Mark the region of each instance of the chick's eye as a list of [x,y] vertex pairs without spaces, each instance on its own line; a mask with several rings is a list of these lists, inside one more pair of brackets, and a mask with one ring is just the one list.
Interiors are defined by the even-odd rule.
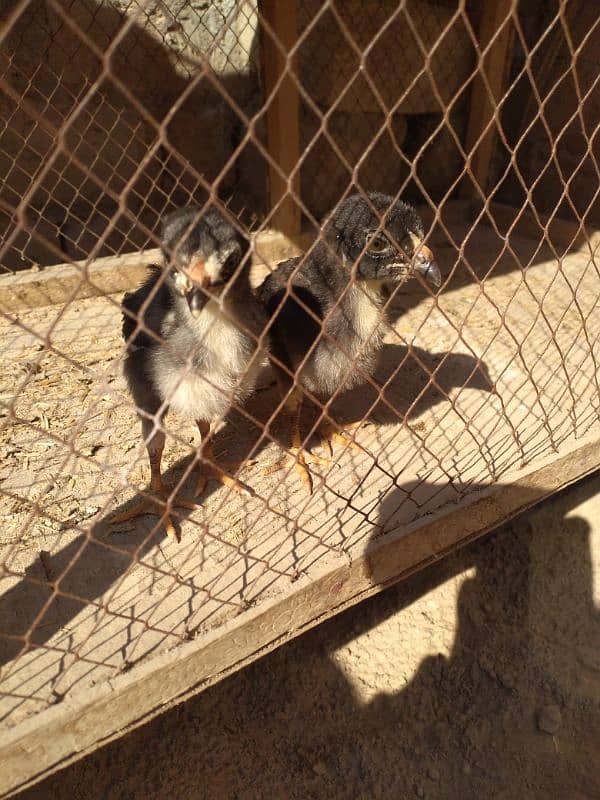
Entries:
[[368,251],[371,253],[378,254],[386,252],[390,248],[390,244],[386,237],[382,235],[378,235],[371,238],[368,242]]

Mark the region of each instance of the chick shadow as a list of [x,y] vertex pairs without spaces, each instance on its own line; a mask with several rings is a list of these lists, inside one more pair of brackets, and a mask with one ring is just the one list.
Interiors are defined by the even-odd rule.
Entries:
[[[86,529],[84,522],[77,526],[83,531],[56,553],[40,551],[38,559],[24,571],[22,579],[0,596],[0,667],[23,653],[43,646],[81,612],[105,594],[129,569],[167,541],[159,512],[155,515],[144,515],[124,528],[115,524],[115,518],[138,504],[145,497],[153,495],[149,489],[139,492],[104,515]],[[162,473],[167,486],[177,487],[176,497],[192,499],[195,482],[196,457],[190,455],[178,460]],[[170,511],[177,531],[181,535],[181,526],[194,510],[178,506],[176,498]],[[196,500],[200,506],[220,487],[212,480]]]
[[[125,796],[135,796],[140,784],[151,787],[154,800],[173,797],[173,793],[215,800],[258,797],[390,799],[420,797],[450,800],[488,796],[497,798],[532,797],[532,786],[553,786],[559,797],[596,797],[600,788],[593,755],[594,703],[574,699],[578,691],[596,700],[600,692],[599,672],[581,662],[582,641],[596,655],[600,646],[600,616],[594,606],[589,523],[569,513],[573,507],[599,492],[600,480],[597,476],[553,499],[564,516],[553,532],[531,530],[525,515],[357,606],[338,615],[239,672],[19,796],[23,800],[42,797],[71,798],[78,786],[86,786],[88,800],[109,796],[117,785]],[[467,570],[475,573],[463,580],[457,599],[457,620],[451,654],[427,656],[401,691],[381,693],[365,703],[336,659],[336,652]],[[536,710],[548,704],[558,705],[569,718],[556,736],[536,730]],[[397,491],[382,502],[380,520],[385,531],[400,501]],[[168,753],[175,751],[187,770],[175,777],[165,766]],[[402,649],[405,632],[398,625],[386,647]],[[381,546],[380,536],[368,548],[374,554]],[[580,747],[583,759],[573,759]],[[575,732],[576,741],[564,741]]]
[[492,393],[494,388],[487,365],[468,354],[456,353],[449,351],[431,352],[415,346],[386,343],[382,348],[373,382],[356,387],[342,395],[332,407],[333,415],[338,422],[363,420],[383,425],[397,423],[406,418],[418,417],[433,406],[447,400],[453,389],[474,389]]

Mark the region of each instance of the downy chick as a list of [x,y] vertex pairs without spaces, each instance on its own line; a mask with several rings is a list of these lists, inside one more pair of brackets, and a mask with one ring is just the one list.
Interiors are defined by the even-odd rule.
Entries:
[[[162,421],[169,408],[196,421],[203,441],[196,494],[200,493],[209,478],[248,494],[253,492],[214,464],[210,441],[232,405],[242,403],[253,390],[262,359],[256,342],[264,327],[265,315],[251,288],[249,280],[250,260],[248,243],[214,207],[202,215],[196,207],[186,207],[169,214],[164,220],[161,242],[166,268],[154,267],[143,286],[123,298],[123,334],[127,350],[124,372],[140,417],[151,468],[150,491],[167,505],[163,519],[168,536],[178,538],[169,511],[170,503],[193,509],[195,503],[171,498],[172,491],[164,485],[161,472],[161,459],[165,443]],[[121,521],[146,513],[157,513],[157,502],[146,498],[114,521]]]
[[[379,193],[370,193],[367,199],[360,195],[353,195],[344,200],[325,224],[322,237],[307,255],[283,262],[265,280],[259,290],[259,297],[271,319],[269,335],[273,366],[287,412],[293,419],[291,451],[303,483],[312,492],[312,479],[306,463],[299,427],[304,388],[325,402],[335,393],[356,386],[374,373],[385,330],[386,317],[382,289],[384,283],[401,284],[418,275],[437,289],[441,283],[440,273],[432,254],[423,241],[424,232],[421,220],[412,206]],[[351,441],[328,429],[326,437],[343,439],[346,445]]]

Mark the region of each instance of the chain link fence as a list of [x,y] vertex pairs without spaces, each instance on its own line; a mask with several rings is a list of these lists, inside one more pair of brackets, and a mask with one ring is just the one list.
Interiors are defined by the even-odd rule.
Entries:
[[[5,5],[0,30],[0,127],[0,310],[4,344],[0,409],[1,499],[3,508],[0,641],[3,725],[9,730],[150,660],[226,629],[340,564],[352,564],[389,532],[410,531],[572,448],[598,434],[598,228],[600,216],[598,159],[600,22],[592,4],[512,1],[473,3],[457,0],[262,2],[258,0],[19,0]],[[250,250],[236,266],[234,282],[247,268],[254,291],[286,256],[299,255],[274,306],[268,306],[262,330],[244,328],[256,351],[254,385],[247,398],[229,389],[226,410],[211,420],[211,451],[202,448],[195,420],[176,413],[163,416],[184,378],[168,392],[159,412],[137,407],[123,377],[122,292],[103,290],[109,273],[120,288],[135,291],[143,264],[159,263],[158,282],[130,315],[129,344],[144,333],[168,351],[147,313],[176,266],[180,242],[160,256],[164,215],[193,203],[199,220],[215,207]],[[439,290],[424,278],[380,281],[381,303],[355,278],[370,246],[364,236],[352,265],[328,235],[327,219],[356,194],[375,219],[366,232],[402,254],[412,277],[423,253],[433,254],[442,275]],[[355,385],[319,392],[301,369],[291,372],[274,341],[274,315],[291,296],[304,314],[302,325],[321,325],[315,345],[339,352]],[[326,314],[298,289],[297,276],[322,257],[353,276]],[[373,369],[330,322],[353,291],[378,322],[363,336],[361,348],[377,342]],[[166,439],[162,468],[167,494],[157,502],[137,416],[140,411]],[[371,193],[380,192],[415,208],[424,228],[408,248]],[[222,465],[230,479],[208,482],[193,508],[197,469],[208,461]],[[155,497],[155,514],[129,515],[143,499]],[[235,480],[251,488],[251,497],[236,492]],[[308,465],[308,450],[321,457]],[[330,443],[318,439],[326,426]]]

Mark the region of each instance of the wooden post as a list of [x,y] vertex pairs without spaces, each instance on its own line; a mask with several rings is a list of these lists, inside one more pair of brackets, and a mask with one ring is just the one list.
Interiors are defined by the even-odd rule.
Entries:
[[[292,171],[298,164],[300,152],[299,119],[299,93],[295,82],[288,71],[267,109],[267,139],[269,152],[284,174],[289,177]],[[272,217],[272,226],[291,238],[296,238],[300,231],[300,207],[288,193],[288,182],[282,179],[274,168],[269,168],[269,197],[271,209],[277,208]],[[297,38],[296,0],[259,0],[259,15],[268,22],[286,52],[290,51]],[[268,33],[263,30],[262,45],[262,59],[265,94],[269,96],[286,68],[285,58]],[[292,183],[293,190],[298,194],[300,185],[299,176],[295,176]]]
[[[498,103],[504,95],[509,75],[511,47],[513,35],[513,26],[509,22],[502,29],[481,64],[481,69],[488,82],[494,102],[492,103],[481,73],[474,78],[466,137],[466,153],[472,152],[470,170],[465,178],[464,193],[479,200],[473,181],[479,185],[485,196],[488,188],[494,148],[497,140],[497,127],[491,126],[476,147],[477,142],[492,119]],[[482,12],[479,29],[479,44],[481,51],[485,48],[506,20],[514,4],[514,0],[485,0],[482,5]]]

